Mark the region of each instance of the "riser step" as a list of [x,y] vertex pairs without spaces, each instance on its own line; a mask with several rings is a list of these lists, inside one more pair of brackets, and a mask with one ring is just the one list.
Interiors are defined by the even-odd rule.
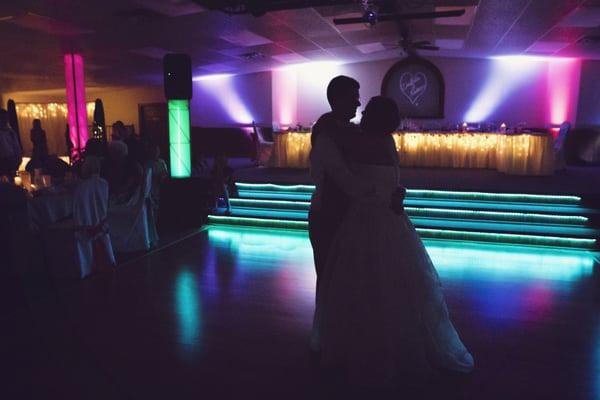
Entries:
[[[534,234],[554,236],[568,236],[594,238],[600,235],[600,231],[596,229],[587,227],[567,225],[535,224],[515,222],[515,223],[492,221],[472,220],[441,218],[427,218],[409,215],[412,222],[416,227],[453,229],[470,231],[501,232],[527,234]],[[299,221],[306,221],[308,218],[308,211],[284,210],[275,210],[242,208],[232,207],[232,216],[259,218],[266,218],[287,219]]]
[[[405,210],[408,215],[422,217],[478,220],[512,222],[565,225],[584,226],[588,223],[588,218],[581,215],[553,215],[549,214],[490,211],[486,211],[446,208],[448,209],[430,208],[412,207],[406,206]],[[231,205],[234,210],[241,209],[264,210],[270,212],[275,211],[282,212],[307,213],[310,207],[310,203],[301,201],[287,201],[231,198],[230,201]]]
[[[500,202],[525,203],[559,204],[566,205],[577,205],[581,203],[581,199],[579,196],[559,195],[522,194],[508,193],[472,192],[450,191],[415,189],[407,189],[406,198],[438,199],[439,200],[468,200]],[[314,185],[291,185],[257,184],[237,182],[236,185],[238,191],[286,194],[303,194],[304,196],[311,195],[314,191]]]
[[[464,231],[444,229],[415,228],[422,238],[431,238],[435,239],[471,241],[502,243],[510,243],[526,245],[587,249],[594,249],[596,245],[596,239],[592,239],[552,236],[528,235],[505,233],[497,233]],[[260,218],[255,218],[209,215],[209,223],[218,225],[249,226],[267,228],[275,228],[301,230],[306,230],[308,227],[308,222]]]
[[[502,202],[498,203],[485,201],[465,201],[415,198],[406,197],[404,201],[404,206],[436,208],[449,208],[488,211],[538,212],[539,213],[550,213],[564,215],[586,215],[599,213],[596,210],[576,205],[542,204],[540,203],[516,203]],[[271,192],[247,191],[238,191],[239,198],[244,199],[295,201],[307,202],[311,199],[309,195],[305,193],[283,192]]]

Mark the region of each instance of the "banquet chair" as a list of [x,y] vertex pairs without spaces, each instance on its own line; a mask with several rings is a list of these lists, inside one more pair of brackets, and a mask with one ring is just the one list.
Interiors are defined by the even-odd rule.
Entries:
[[566,121],[560,125],[559,132],[557,136],[553,142],[553,146],[555,161],[555,171],[564,170],[566,167],[565,146],[565,142],[571,128],[571,124]]
[[95,174],[81,182],[75,190],[73,201],[73,215],[75,239],[76,253],[80,268],[82,278],[101,268],[116,265],[110,236],[108,230],[107,212],[108,206],[108,182]]
[[149,168],[144,171],[143,184],[132,204],[119,205],[111,206],[108,211],[108,221],[109,229],[114,249],[118,252],[126,253],[140,251],[146,251],[156,244],[157,238],[155,223],[149,210],[151,199],[152,173]]
[[253,132],[253,137],[255,144],[255,155],[256,161],[258,165],[268,166],[270,162],[273,149],[273,142],[267,141],[263,136],[260,129],[256,125],[254,120],[252,124]]
[[108,183],[96,174],[80,182],[73,194],[73,219],[56,223],[44,229],[44,242],[46,258],[55,276],[82,279],[98,271],[115,265],[115,259],[107,222],[108,194]]

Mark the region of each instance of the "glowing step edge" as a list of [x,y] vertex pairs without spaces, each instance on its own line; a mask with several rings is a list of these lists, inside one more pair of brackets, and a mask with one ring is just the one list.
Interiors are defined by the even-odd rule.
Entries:
[[[582,198],[578,196],[560,195],[550,195],[528,194],[506,193],[473,192],[411,189],[407,189],[407,197],[457,199],[467,199],[489,201],[503,200],[553,203],[570,204],[579,204]],[[236,187],[242,190],[259,191],[279,191],[312,194],[315,188],[315,185],[282,185],[267,183],[246,183],[236,182]]]
[[[588,222],[588,218],[584,216],[572,215],[554,215],[530,213],[487,211],[464,210],[454,209],[409,207],[405,207],[405,210],[409,216],[440,217],[468,219],[495,220],[517,222],[527,222],[561,224],[578,225],[582,225]],[[308,211],[310,207],[310,202],[298,201],[254,199],[248,199],[232,198],[230,201],[231,206],[235,208],[240,207],[248,208],[265,209],[272,211]]]
[[[563,237],[529,235],[502,233],[494,233],[463,231],[436,229],[416,228],[417,232],[424,238],[460,240],[472,240],[488,242],[505,243],[517,243],[521,244],[591,249],[595,247],[596,239],[575,238]],[[209,215],[208,218],[209,223],[243,226],[252,226],[266,228],[273,228],[296,229],[304,230],[308,229],[308,221],[294,221],[274,219],[269,219],[242,217],[219,216]]]

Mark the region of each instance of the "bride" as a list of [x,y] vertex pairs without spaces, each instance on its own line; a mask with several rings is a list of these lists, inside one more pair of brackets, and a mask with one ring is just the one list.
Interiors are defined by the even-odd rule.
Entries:
[[392,196],[398,185],[399,171],[397,155],[391,134],[399,122],[397,107],[393,100],[381,96],[372,98],[364,111],[361,123],[362,134],[341,142],[339,149],[356,179],[371,182],[376,188],[370,195],[351,198],[349,210],[339,228],[329,254],[318,298],[313,336],[319,337],[322,367],[342,370],[351,375],[365,380],[368,376],[386,379],[398,376],[405,372],[423,371],[431,367],[463,372],[470,372],[474,366],[473,358],[461,341],[450,319],[438,275],[412,223],[403,211],[395,212],[389,207]]

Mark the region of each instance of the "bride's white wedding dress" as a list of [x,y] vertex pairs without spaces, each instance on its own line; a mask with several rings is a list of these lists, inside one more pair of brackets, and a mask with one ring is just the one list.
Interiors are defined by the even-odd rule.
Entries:
[[353,199],[332,246],[318,296],[313,339],[321,350],[321,361],[324,366],[341,367],[360,375],[392,376],[407,371],[422,370],[430,366],[464,372],[470,371],[474,365],[473,358],[461,341],[450,319],[438,275],[415,229],[406,214],[396,215],[389,207],[392,192],[396,189],[398,180],[398,167],[355,164],[350,167],[356,178],[370,181],[377,187],[374,195]]

